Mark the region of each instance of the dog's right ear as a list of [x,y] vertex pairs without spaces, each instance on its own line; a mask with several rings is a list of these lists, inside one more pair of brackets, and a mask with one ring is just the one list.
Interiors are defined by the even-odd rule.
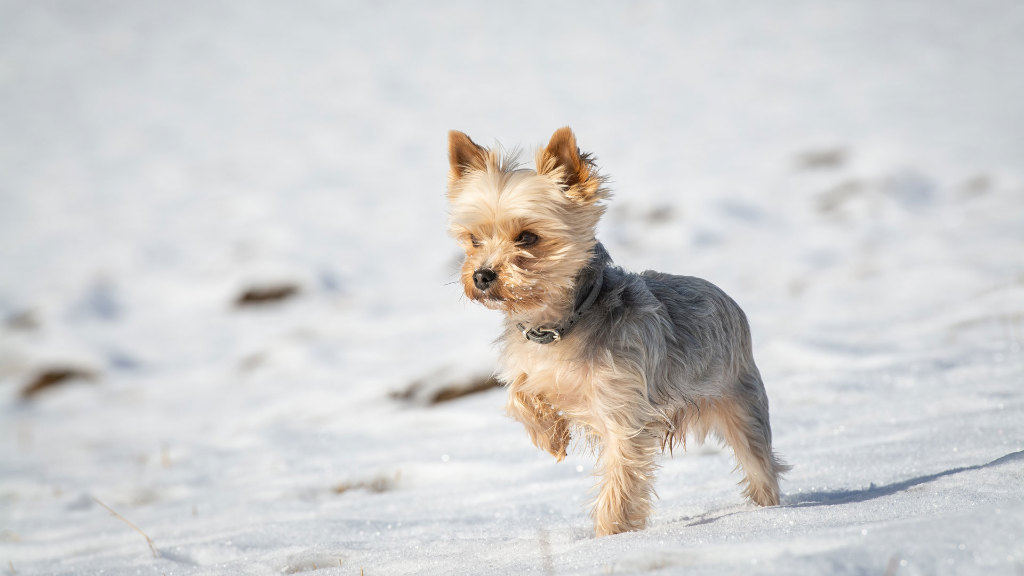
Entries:
[[556,177],[564,188],[564,193],[568,198],[586,204],[592,204],[601,199],[607,197],[607,192],[602,186],[604,179],[597,174],[591,155],[583,153],[578,148],[575,137],[570,127],[566,126],[557,130],[552,136],[547,147],[539,151],[537,158],[537,171],[541,174],[550,174]]
[[462,178],[467,170],[486,170],[486,163],[489,150],[476,144],[464,133],[453,129],[449,134],[449,159],[450,163],[449,182],[453,183]]

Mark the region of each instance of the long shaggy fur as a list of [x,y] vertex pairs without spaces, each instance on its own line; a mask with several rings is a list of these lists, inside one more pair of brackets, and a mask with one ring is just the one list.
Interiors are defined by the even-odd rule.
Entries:
[[[568,127],[558,130],[536,157],[536,170],[522,169],[498,152],[481,147],[460,132],[450,132],[449,200],[451,204],[451,232],[467,252],[461,275],[467,297],[506,313],[499,376],[509,387],[508,414],[524,424],[534,444],[562,460],[574,429],[582,429],[598,445],[600,482],[592,513],[598,536],[644,528],[651,511],[656,453],[684,442],[688,434],[700,441],[711,434],[730,445],[744,474],[744,495],[762,506],[779,504],[778,477],[789,468],[772,452],[768,400],[752,354],[748,321],[739,306],[715,285],[698,278],[650,272],[635,275],[615,266],[594,233],[609,194],[590,156],[580,152]],[[570,314],[596,274],[603,280],[595,302],[568,334],[552,344],[539,344],[524,338],[520,326],[555,325]],[[482,289],[474,278],[481,269],[495,272],[496,282]],[[525,231],[537,238],[533,243],[523,241]]]

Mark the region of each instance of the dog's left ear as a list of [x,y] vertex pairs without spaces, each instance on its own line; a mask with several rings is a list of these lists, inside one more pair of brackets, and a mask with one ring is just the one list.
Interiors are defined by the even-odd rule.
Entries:
[[601,179],[596,174],[589,154],[580,153],[575,137],[570,127],[566,126],[555,131],[546,148],[539,152],[537,159],[537,173],[556,176],[564,187],[565,194],[571,199],[587,204],[593,203],[601,198]]

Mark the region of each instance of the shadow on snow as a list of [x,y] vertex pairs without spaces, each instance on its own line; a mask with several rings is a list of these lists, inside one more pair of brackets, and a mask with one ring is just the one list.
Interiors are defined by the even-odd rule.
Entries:
[[880,486],[873,484],[866,488],[858,490],[845,490],[814,492],[795,495],[783,499],[783,506],[790,507],[826,506],[851,503],[859,503],[887,496],[901,492],[922,484],[928,483],[941,478],[967,472],[990,468],[1014,462],[1024,462],[1024,450],[1008,454],[985,464],[959,467],[932,474],[920,476],[902,481]]
[[[937,473],[920,476],[889,484],[878,486],[872,483],[869,487],[858,490],[847,490],[825,491],[796,494],[782,497],[781,507],[794,508],[838,505],[864,502],[892,495],[941,478],[967,472],[992,468],[1015,462],[1024,462],[1024,450],[1010,453],[988,463],[970,466],[957,467]],[[727,512],[711,512],[689,519],[685,526],[693,526],[709,524],[723,518],[744,512],[740,510]]]

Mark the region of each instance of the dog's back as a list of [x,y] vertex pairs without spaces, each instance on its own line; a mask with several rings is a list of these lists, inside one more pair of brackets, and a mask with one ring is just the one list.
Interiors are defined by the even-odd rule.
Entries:
[[759,504],[778,504],[778,475],[789,469],[773,452],[768,400],[759,371],[753,359],[749,323],[740,306],[721,289],[707,280],[652,271],[635,274],[610,265],[610,259],[604,259],[604,288],[585,331],[589,348],[614,350],[614,357],[642,367],[645,377],[647,398],[652,414],[659,415],[648,424],[650,432],[663,438],[668,447],[684,442],[687,435],[701,442],[709,435],[717,436],[733,447],[737,459],[747,473],[745,494]]
[[717,286],[701,278],[646,271],[638,275],[612,265],[600,243],[596,249],[604,266],[604,288],[587,323],[580,327],[589,349],[600,350],[616,350],[616,358],[632,358],[645,369],[648,379],[648,393],[654,405],[691,403],[701,397],[723,396],[730,393],[729,387],[741,373],[757,370],[753,361],[749,326],[745,315],[736,302]]

